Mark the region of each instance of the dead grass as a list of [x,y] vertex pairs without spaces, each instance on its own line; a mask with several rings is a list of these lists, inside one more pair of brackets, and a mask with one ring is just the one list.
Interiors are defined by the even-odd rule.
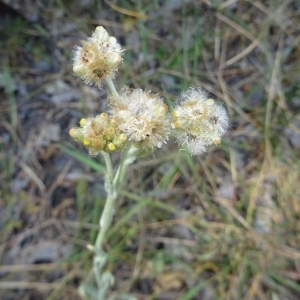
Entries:
[[101,162],[87,157],[85,149],[76,149],[71,145],[68,130],[84,115],[93,115],[105,109],[105,92],[84,86],[71,74],[71,52],[75,44],[90,34],[95,25],[103,25],[120,40],[126,51],[124,64],[116,83],[145,88],[162,94],[170,105],[181,90],[190,86],[204,87],[215,98],[224,102],[230,114],[231,126],[220,147],[211,147],[206,155],[191,158],[185,151],[178,151],[175,145],[170,145],[131,166],[128,171],[126,187],[120,196],[113,226],[108,234],[106,249],[110,255],[108,267],[117,278],[112,293],[125,291],[140,299],[246,299],[300,299],[300,248],[299,135],[299,52],[300,8],[296,1],[183,1],[113,1],[97,2],[91,1],[45,1],[31,11],[25,4],[20,12],[1,4],[1,19],[0,124],[0,258],[0,299],[78,299],[77,286],[85,279],[89,280],[92,255],[85,246],[95,240],[99,218],[105,197]]

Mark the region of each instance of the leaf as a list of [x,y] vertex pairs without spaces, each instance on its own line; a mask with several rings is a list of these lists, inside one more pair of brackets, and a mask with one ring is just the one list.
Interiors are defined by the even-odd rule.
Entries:
[[100,173],[105,174],[106,172],[106,168],[101,164],[88,156],[88,154],[84,154],[80,151],[74,148],[71,148],[67,146],[63,145],[58,145],[59,148],[64,152],[70,155],[76,159],[77,160],[90,167],[94,170]]

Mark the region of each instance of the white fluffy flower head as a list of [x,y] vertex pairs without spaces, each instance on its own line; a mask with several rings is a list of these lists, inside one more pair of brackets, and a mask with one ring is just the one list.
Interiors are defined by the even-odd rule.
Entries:
[[160,148],[168,139],[170,131],[170,122],[167,105],[162,100],[159,96],[139,89],[130,90],[128,87],[124,87],[121,91],[119,97],[111,96],[110,101],[111,113],[118,121],[120,130],[124,132],[128,137],[129,140],[133,140],[137,147],[149,148],[152,149],[156,147]]
[[115,37],[109,35],[105,29],[101,26],[98,26],[92,36],[85,41],[81,41],[82,47],[76,46],[74,53],[74,59],[73,70],[75,74],[83,79],[85,83],[90,84],[94,83],[100,87],[101,85],[101,81],[106,78],[113,78],[118,68],[119,63],[122,61],[122,55],[124,50],[122,50]]
[[212,99],[208,98],[206,93],[199,89],[190,89],[187,91],[182,93],[181,97],[178,102],[173,111],[172,127],[174,128],[174,134],[176,137],[179,144],[183,146],[193,155],[203,154],[207,147],[213,144],[219,145],[221,141],[221,137],[226,131],[228,127],[228,115],[226,110],[222,105],[217,103]]

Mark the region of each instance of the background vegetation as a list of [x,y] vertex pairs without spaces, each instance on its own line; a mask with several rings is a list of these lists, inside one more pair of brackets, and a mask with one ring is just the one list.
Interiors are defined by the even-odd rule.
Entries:
[[204,88],[227,106],[230,116],[230,129],[219,147],[211,147],[205,156],[191,157],[171,143],[149,157],[139,160],[129,168],[124,189],[119,197],[113,226],[109,232],[106,247],[109,257],[108,268],[117,276],[113,292],[127,291],[139,299],[202,299],[292,300],[300,298],[300,191],[299,187],[300,105],[299,75],[300,7],[298,1],[194,0],[155,0],[108,1],[85,0],[15,1],[3,0],[0,6],[0,224],[0,299],[80,299],[77,293],[78,284],[90,276],[92,254],[85,246],[96,238],[99,216],[104,204],[103,165],[98,159],[89,157],[86,150],[74,144],[68,134],[69,129],[77,124],[81,117],[94,115],[105,110],[106,91],[83,85],[72,73],[72,49],[99,25],[103,25],[111,35],[115,35],[125,49],[124,63],[115,82],[120,86],[125,83],[135,88],[140,87],[162,94],[170,106],[181,91],[191,86]]

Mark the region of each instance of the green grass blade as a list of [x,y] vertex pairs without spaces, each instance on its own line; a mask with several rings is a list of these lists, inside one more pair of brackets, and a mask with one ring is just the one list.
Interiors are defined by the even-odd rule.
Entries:
[[76,159],[77,160],[90,167],[94,170],[102,174],[105,174],[106,170],[104,166],[98,162],[93,159],[89,157],[87,153],[83,153],[80,151],[74,148],[71,148],[67,146],[63,145],[59,145],[58,147],[64,152],[70,155]]

